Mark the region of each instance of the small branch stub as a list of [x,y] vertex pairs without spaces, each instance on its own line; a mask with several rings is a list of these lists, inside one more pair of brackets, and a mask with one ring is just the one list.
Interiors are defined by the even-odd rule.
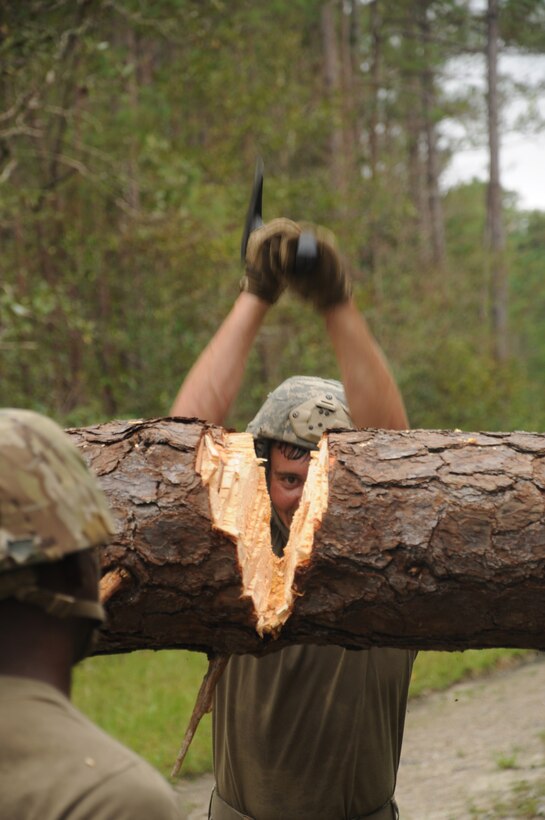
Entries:
[[177,757],[171,773],[171,778],[176,778],[180,771],[189,748],[202,717],[212,710],[214,690],[229,660],[229,656],[217,656],[210,659],[208,669],[201,684],[194,708]]

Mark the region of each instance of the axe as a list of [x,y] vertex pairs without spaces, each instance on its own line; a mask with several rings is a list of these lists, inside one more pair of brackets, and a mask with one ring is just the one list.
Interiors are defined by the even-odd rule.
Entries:
[[[241,261],[244,266],[248,240],[251,232],[263,225],[262,210],[263,181],[264,177],[264,166],[262,158],[258,157],[256,161],[254,180],[253,186],[241,241]],[[314,266],[318,258],[318,250],[315,235],[310,231],[303,231],[298,240],[295,263],[295,275],[308,273]]]

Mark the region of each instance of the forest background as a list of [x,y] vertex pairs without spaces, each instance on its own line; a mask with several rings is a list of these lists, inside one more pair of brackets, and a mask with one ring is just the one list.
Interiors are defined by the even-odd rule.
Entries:
[[[442,0],[308,1],[139,0],[4,0],[0,20],[0,304],[1,404],[30,406],[52,415],[63,425],[84,425],[117,417],[150,417],[167,413],[180,381],[236,297],[240,275],[240,239],[257,154],[265,159],[264,219],[282,215],[324,224],[334,230],[356,278],[356,299],[393,365],[414,427],[542,430],[545,425],[545,336],[540,332],[545,306],[545,213],[520,210],[514,194],[501,191],[501,177],[460,185],[442,194],[441,175],[459,145],[445,137],[444,124],[460,123],[497,158],[504,106],[515,98],[528,102],[525,128],[540,127],[535,100],[543,90],[544,79],[528,88],[485,70],[494,60],[493,49],[525,54],[545,52],[545,5],[542,0],[489,0],[489,4]],[[243,428],[270,387],[295,372],[338,375],[319,317],[287,295],[271,313],[256,346],[232,424]],[[453,59],[482,53],[484,94],[464,85],[462,61],[456,93],[445,89],[444,76]]]
[[[545,78],[525,86],[497,73],[498,53],[545,54],[545,3],[541,0],[343,0],[153,0],[3,0],[0,9],[0,405],[30,407],[50,415],[65,427],[115,419],[166,415],[179,384],[236,297],[241,273],[240,241],[257,155],[265,160],[264,218],[283,216],[324,224],[334,231],[353,272],[357,302],[387,354],[401,386],[413,427],[500,430],[545,428],[545,336],[541,331],[545,308],[545,212],[522,210],[513,192],[502,190],[500,168],[505,106],[515,99],[525,101],[522,129],[541,129],[538,102]],[[242,430],[270,388],[294,372],[338,377],[320,318],[287,293],[269,315],[252,354],[244,386],[229,423]],[[449,125],[463,126],[474,143],[489,147],[490,180],[461,184],[445,192],[441,178],[459,146]],[[483,94],[464,82],[463,59],[482,54]],[[454,65],[461,67],[456,90],[445,80]]]

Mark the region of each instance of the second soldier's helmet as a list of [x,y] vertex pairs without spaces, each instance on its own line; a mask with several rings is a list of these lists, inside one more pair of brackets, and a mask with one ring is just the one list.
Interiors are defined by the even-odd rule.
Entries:
[[[67,597],[50,593],[50,604],[37,588],[37,576],[32,567],[61,560],[65,556],[109,541],[114,531],[114,525],[104,496],[95,477],[90,473],[76,447],[58,425],[46,417],[28,410],[2,409],[0,413],[0,599],[12,597],[33,603],[59,616],[63,608],[58,599]],[[67,606],[65,614],[86,615],[85,608]],[[88,616],[99,618],[96,602],[81,602],[96,605],[88,607]]]
[[264,440],[274,440],[288,442],[307,449],[314,449],[325,431],[329,429],[354,429],[354,425],[350,417],[342,384],[339,381],[307,376],[293,376],[282,383],[271,393],[247,428],[257,441]]

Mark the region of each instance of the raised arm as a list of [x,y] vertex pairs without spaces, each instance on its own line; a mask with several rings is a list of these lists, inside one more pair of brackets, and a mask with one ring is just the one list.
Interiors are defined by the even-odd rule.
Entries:
[[338,361],[352,419],[358,427],[372,427],[388,429],[407,429],[409,425],[402,398],[383,353],[373,336],[366,322],[351,299],[326,311],[325,321]]
[[352,419],[358,427],[374,427],[388,429],[408,429],[408,422],[401,395],[383,353],[353,301],[351,281],[340,255],[337,250],[334,235],[322,228],[315,228],[318,253],[316,264],[302,274],[288,267],[286,275],[291,288],[306,300],[310,301],[323,316],[337,357]]
[[191,369],[181,386],[171,409],[171,414],[198,418],[222,425],[239,391],[250,349],[270,304],[250,293],[243,292],[238,297],[232,309],[218,330]]
[[277,300],[286,286],[283,271],[287,264],[292,264],[298,238],[301,232],[299,226],[287,219],[275,219],[251,233],[247,245],[245,274],[240,282],[242,291],[229,314],[191,369],[181,386],[171,409],[171,414],[199,418],[222,426],[239,391],[251,347],[267,311]]

